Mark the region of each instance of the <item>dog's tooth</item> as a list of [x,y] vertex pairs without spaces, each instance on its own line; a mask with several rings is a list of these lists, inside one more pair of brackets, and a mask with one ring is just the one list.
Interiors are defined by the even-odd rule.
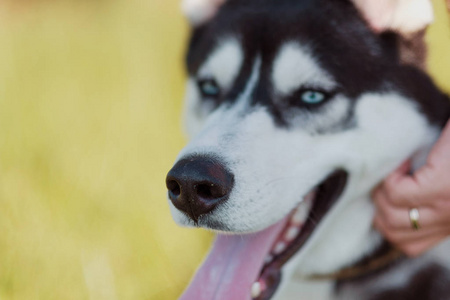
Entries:
[[262,291],[261,289],[261,285],[259,281],[255,282],[254,282],[251,288],[251,294],[252,298],[256,298],[260,296]]
[[268,263],[272,262],[273,258],[273,256],[269,254],[265,259],[265,264],[270,264]]
[[316,190],[313,190],[304,197],[304,202],[308,202],[312,201],[315,197],[316,193]]
[[291,219],[291,222],[294,224],[298,225],[302,224],[307,217],[307,211],[304,206],[300,206],[295,212]]
[[293,240],[298,234],[300,230],[301,229],[297,226],[290,226],[286,232],[284,236],[285,239],[289,242]]
[[283,250],[284,251],[286,247],[286,244],[285,243],[280,241],[280,242],[277,243],[273,251],[275,255],[276,254],[280,254]]
[[316,191],[314,189],[313,191],[306,195],[304,198],[303,202],[298,206],[290,220],[292,224],[298,225],[302,225],[305,220],[307,219],[310,208],[311,209],[314,199],[316,195]]

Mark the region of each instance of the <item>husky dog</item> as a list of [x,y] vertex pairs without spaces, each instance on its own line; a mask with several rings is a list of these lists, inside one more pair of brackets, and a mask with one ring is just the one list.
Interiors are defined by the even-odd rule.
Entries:
[[421,164],[450,116],[450,102],[423,71],[423,52],[412,49],[414,33],[425,26],[433,16],[428,0],[399,0],[386,11],[391,17],[384,27],[366,16],[359,0],[188,0],[183,4],[193,26],[187,57],[188,79],[186,101],[187,130],[193,139],[181,152],[166,181],[171,211],[176,222],[182,226],[201,227],[218,233],[210,254],[181,298],[185,300],[322,299],[450,299],[450,244],[446,241],[427,254],[415,259],[400,257],[388,259],[392,249],[372,227],[374,209],[369,193],[383,178],[409,157],[413,157],[416,168]]

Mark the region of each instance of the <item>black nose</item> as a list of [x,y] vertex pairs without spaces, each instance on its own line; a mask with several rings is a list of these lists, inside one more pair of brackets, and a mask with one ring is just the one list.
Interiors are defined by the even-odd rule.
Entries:
[[186,214],[197,223],[199,216],[210,212],[218,205],[227,200],[233,186],[234,180],[234,176],[228,171],[218,159],[207,156],[193,156],[180,160],[169,172],[166,179],[166,185],[168,189],[168,195],[174,206]]

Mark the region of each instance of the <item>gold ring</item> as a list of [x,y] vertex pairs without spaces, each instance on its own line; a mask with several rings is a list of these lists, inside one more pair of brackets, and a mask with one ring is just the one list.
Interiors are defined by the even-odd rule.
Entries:
[[412,208],[411,210],[410,208],[409,215],[410,219],[412,228],[415,230],[419,230],[420,229],[419,220],[419,212],[417,208]]

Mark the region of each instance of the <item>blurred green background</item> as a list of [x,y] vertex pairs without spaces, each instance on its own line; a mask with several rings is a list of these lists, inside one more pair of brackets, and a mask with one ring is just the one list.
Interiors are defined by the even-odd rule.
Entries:
[[[203,231],[178,228],[172,221],[166,201],[165,176],[184,143],[180,122],[184,77],[182,62],[188,27],[180,13],[178,0],[27,0],[2,0],[0,4],[0,300],[19,299],[112,299],[175,299],[186,285],[208,247],[211,236]],[[450,30],[442,1],[436,1],[439,9],[436,23],[427,37],[431,45],[431,70],[440,84],[449,91],[450,50]]]

